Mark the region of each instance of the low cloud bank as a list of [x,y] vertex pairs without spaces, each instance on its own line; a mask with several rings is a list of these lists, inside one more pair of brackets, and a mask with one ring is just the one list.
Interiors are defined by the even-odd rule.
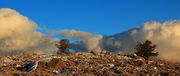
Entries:
[[81,39],[83,39],[74,43],[75,49],[73,46],[72,49],[86,50],[90,51],[94,49],[104,50],[106,50],[117,53],[126,54],[132,53],[135,52],[134,48],[136,44],[137,41],[141,41],[150,40],[155,44],[157,45],[157,47],[156,51],[160,52],[159,53],[159,58],[164,59],[171,61],[180,61],[180,24],[180,20],[171,20],[173,21],[168,21],[163,23],[157,22],[148,22],[143,25],[143,26],[126,31],[121,33],[110,36],[103,36],[94,34],[86,33],[88,32],[83,32],[72,30],[67,30],[61,31],[61,35],[64,36],[72,38]]
[[131,31],[130,36],[132,37],[133,41],[139,41],[146,40],[146,39],[150,40],[155,44],[157,45],[157,50],[155,51],[158,51],[160,55],[159,56],[160,58],[172,61],[180,61],[180,20],[172,20],[174,21],[169,21],[162,23],[156,22],[152,22],[146,23],[141,27],[139,29],[135,29]]
[[101,39],[102,39],[102,36],[101,35],[86,33],[88,32],[84,32],[73,30],[62,30],[61,32],[60,30],[60,35],[63,36],[73,38],[80,40],[81,41],[78,41],[74,43],[72,43],[72,49],[83,51],[101,51],[100,48],[99,44]]
[[54,44],[57,40],[53,38],[52,37],[47,35],[43,35],[42,33],[36,31],[36,28],[38,28],[37,24],[30,20],[26,17],[22,15],[16,11],[12,9],[7,8],[4,8],[0,9],[0,55],[9,54],[13,54],[25,52],[23,53],[38,53],[42,52],[55,50],[57,48],[54,45]]

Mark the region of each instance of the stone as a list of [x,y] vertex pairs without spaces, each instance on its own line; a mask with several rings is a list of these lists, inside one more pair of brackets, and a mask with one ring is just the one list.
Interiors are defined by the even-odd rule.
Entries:
[[48,61],[47,65],[49,68],[53,68],[57,70],[60,69],[64,68],[65,66],[66,68],[66,63],[60,59],[58,58],[54,58],[49,62]]
[[37,67],[38,65],[38,61],[34,61],[36,62],[32,62],[26,65],[25,67],[25,71],[30,72],[30,71],[34,71]]
[[22,66],[17,64],[15,67],[20,67]]
[[168,76],[170,74],[167,72],[160,72],[160,75],[163,76]]
[[60,72],[56,70],[53,70],[54,75],[55,74],[58,74]]

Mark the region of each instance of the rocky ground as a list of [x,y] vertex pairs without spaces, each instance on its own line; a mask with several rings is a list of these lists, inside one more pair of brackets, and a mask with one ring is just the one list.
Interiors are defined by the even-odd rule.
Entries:
[[[13,55],[1,56],[0,59],[0,75],[3,76],[67,76],[105,76],[136,76],[134,75],[141,76],[180,76],[180,63],[175,63],[157,59],[151,59],[148,61],[144,60],[142,57],[134,56],[136,55],[127,56],[123,56],[116,54],[112,54],[108,52],[104,51],[100,53],[75,52],[60,53],[56,55],[36,54],[25,54]],[[32,67],[33,64],[33,69]]]

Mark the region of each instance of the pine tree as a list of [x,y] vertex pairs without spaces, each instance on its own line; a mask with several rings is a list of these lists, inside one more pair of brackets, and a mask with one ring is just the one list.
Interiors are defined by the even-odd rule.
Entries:
[[63,40],[60,40],[58,44],[55,44],[55,45],[59,50],[59,52],[65,52],[70,48],[70,44],[69,40],[65,39],[61,39]]
[[147,39],[144,43],[138,42],[137,43],[136,47],[134,48],[138,51],[134,53],[136,53],[136,55],[146,58],[144,59],[149,59],[150,56],[158,56],[158,52],[154,53],[153,54],[154,49],[155,51],[156,45],[152,45],[152,42],[148,40]]

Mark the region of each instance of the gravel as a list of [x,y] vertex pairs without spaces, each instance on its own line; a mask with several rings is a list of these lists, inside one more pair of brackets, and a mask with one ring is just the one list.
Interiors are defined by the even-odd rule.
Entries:
[[[163,60],[157,59],[149,59],[149,61],[148,61],[141,57],[139,57],[135,55],[133,57],[129,56],[123,56],[116,54],[111,54],[113,53],[102,51],[104,52],[94,53],[96,52],[91,53],[85,52],[70,52],[60,53],[56,55],[36,54],[23,54],[13,55],[1,56],[0,59],[0,75],[9,76],[27,76],[46,75],[48,76],[57,75],[80,76],[105,76],[103,75],[110,76],[131,76],[138,75],[147,76],[149,75],[158,76],[162,75],[163,76],[169,75],[174,76],[180,76],[180,63],[171,62]],[[26,66],[35,62],[39,62],[38,63],[35,68],[32,66],[31,69],[33,67],[33,71],[29,71],[23,70],[22,69],[26,68]]]

